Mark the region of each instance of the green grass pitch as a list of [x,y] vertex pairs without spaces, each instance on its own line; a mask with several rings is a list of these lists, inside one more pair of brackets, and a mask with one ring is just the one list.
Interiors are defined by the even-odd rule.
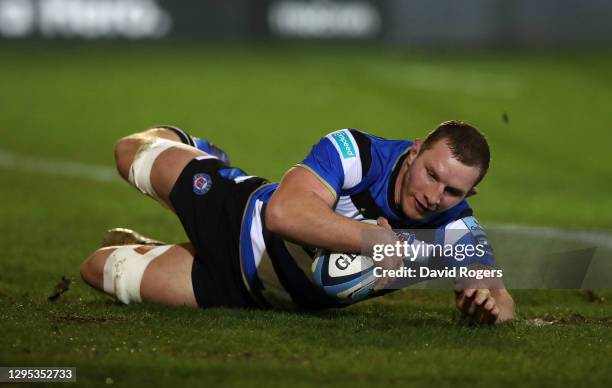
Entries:
[[[610,290],[596,291],[606,300],[589,304],[576,290],[514,291],[520,317],[514,325],[480,328],[461,325],[455,319],[452,294],[443,290],[407,290],[342,310],[313,313],[260,311],[202,310],[145,305],[121,306],[87,287],[78,277],[78,264],[97,247],[104,229],[125,225],[157,238],[178,242],[186,239],[174,216],[118,180],[103,182],[81,170],[70,177],[68,162],[112,168],[112,145],[117,138],[162,123],[179,125],[226,148],[237,167],[276,181],[290,165],[298,162],[321,135],[341,127],[354,127],[389,138],[422,137],[439,122],[456,117],[481,126],[491,142],[493,157],[490,173],[471,202],[481,223],[502,223],[612,230],[612,165],[610,161],[612,81],[612,52],[538,53],[534,52],[478,53],[425,53],[339,46],[220,46],[189,44],[57,45],[3,43],[0,52],[0,366],[77,366],[78,384],[95,386],[111,382],[117,386],[164,385],[189,386],[240,385],[290,386],[452,386],[610,386],[612,382],[612,314]],[[46,300],[63,274],[75,280],[70,289],[54,303]],[[534,324],[535,317],[554,322],[551,326]]]

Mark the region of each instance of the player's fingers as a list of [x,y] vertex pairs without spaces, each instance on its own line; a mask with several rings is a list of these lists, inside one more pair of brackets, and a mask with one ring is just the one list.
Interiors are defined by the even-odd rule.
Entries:
[[496,306],[496,300],[495,302],[494,298],[490,297],[485,303],[483,306],[485,310],[490,311],[492,311]]
[[475,317],[477,316],[477,312],[482,306],[486,299],[487,295],[482,293],[479,289],[478,292],[474,293],[470,299],[471,299],[471,301],[470,305],[467,310],[467,314]]
[[500,311],[498,307],[496,307],[491,310],[489,315],[490,317],[488,323],[492,324],[496,322],[498,318]]
[[469,315],[472,321],[478,323],[485,323],[489,321],[490,319],[490,311],[485,308],[485,304],[478,304],[474,302],[473,305],[473,312]]
[[481,306],[479,306],[477,310],[477,312],[474,317],[474,320],[479,323],[485,323],[489,320],[490,316],[489,312],[486,310]]
[[480,305],[484,304],[486,300],[490,297],[490,293],[488,290],[484,289],[479,289],[477,291],[474,299],[476,304]]
[[462,293],[458,293],[456,297],[456,305],[459,310],[461,310],[463,306],[464,300],[464,296]]
[[474,318],[478,320],[483,311],[488,311],[485,308],[486,303],[492,298],[488,290],[484,289],[479,289],[473,296],[474,301],[473,301],[472,305],[468,311],[468,314],[473,316]]
[[[495,322],[497,316],[499,312],[499,309],[497,309],[495,300],[491,296],[482,304],[477,307],[475,315],[476,319],[479,323],[485,323],[489,324]],[[497,313],[492,313],[497,310]]]
[[466,315],[470,315],[472,314],[475,307],[474,302],[473,304],[474,300],[473,296],[468,298],[467,294],[465,297],[464,295],[461,311]]
[[467,315],[474,316],[476,315],[476,311],[480,309],[481,305],[477,304],[473,299],[468,309]]
[[381,216],[382,217],[378,217],[377,222],[378,226],[380,226],[386,229],[387,229],[391,230],[392,228],[386,218]]
[[477,290],[472,288],[473,289],[465,289],[463,292],[466,297],[471,298]]
[[469,307],[468,303],[468,299],[470,299],[464,294],[466,293],[462,293],[458,295],[457,300],[457,306],[460,311],[465,314],[467,313],[467,307]]

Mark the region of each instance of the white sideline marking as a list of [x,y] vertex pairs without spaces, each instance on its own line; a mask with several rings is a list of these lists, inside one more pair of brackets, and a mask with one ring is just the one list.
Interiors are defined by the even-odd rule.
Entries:
[[[24,156],[0,149],[0,168],[53,175],[78,178],[103,183],[118,183],[122,182],[114,168],[78,162]],[[612,249],[612,234],[601,231],[573,231],[559,228],[541,227],[500,223],[490,223],[489,228],[503,230],[517,234],[557,238],[568,241],[578,241],[600,247]]]
[[608,249],[612,249],[612,233],[601,231],[594,231],[574,230],[555,228],[530,226],[513,224],[497,223],[488,224],[490,229],[502,230],[521,235],[535,236],[555,238],[567,241],[579,241],[587,244],[591,244],[595,247],[604,247]]
[[392,71],[387,68],[370,68],[370,74],[379,81],[396,88],[401,88],[457,94],[479,97],[513,99],[521,93],[522,83],[519,77],[503,74],[461,69],[453,69],[432,65],[425,65],[413,64],[397,68]]
[[120,183],[121,180],[117,172],[114,168],[103,166],[70,161],[41,158],[20,155],[0,149],[0,168],[52,175],[79,178],[92,181],[107,183]]

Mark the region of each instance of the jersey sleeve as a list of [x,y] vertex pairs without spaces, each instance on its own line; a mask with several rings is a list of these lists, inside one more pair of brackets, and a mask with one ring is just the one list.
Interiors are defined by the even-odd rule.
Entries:
[[362,178],[362,170],[361,153],[357,142],[349,129],[343,129],[331,133],[320,139],[320,141],[314,145],[308,155],[297,165],[307,169],[313,173],[329,188],[333,195],[337,198],[342,190],[347,190],[353,188],[361,182]]
[[484,230],[473,215],[449,223],[438,230],[437,241],[445,246],[453,246],[454,257],[449,258],[449,264],[455,267],[459,267],[477,264],[491,267],[495,267],[495,262],[492,248]]

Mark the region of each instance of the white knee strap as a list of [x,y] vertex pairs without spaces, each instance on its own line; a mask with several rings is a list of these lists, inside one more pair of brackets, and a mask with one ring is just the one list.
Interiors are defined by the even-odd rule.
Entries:
[[135,249],[143,245],[128,245],[116,249],[107,259],[104,268],[103,277],[104,291],[110,294],[115,295],[117,299],[126,304],[133,302],[141,302],[140,287],[143,275],[150,262],[168,250],[172,245],[166,245],[157,247],[143,254],[138,253]]
[[129,172],[128,181],[142,192],[158,200],[159,202],[160,199],[158,195],[152,187],[150,176],[153,165],[158,156],[164,151],[181,143],[176,142],[166,139],[158,138],[150,142],[143,144],[137,153],[131,166]]

